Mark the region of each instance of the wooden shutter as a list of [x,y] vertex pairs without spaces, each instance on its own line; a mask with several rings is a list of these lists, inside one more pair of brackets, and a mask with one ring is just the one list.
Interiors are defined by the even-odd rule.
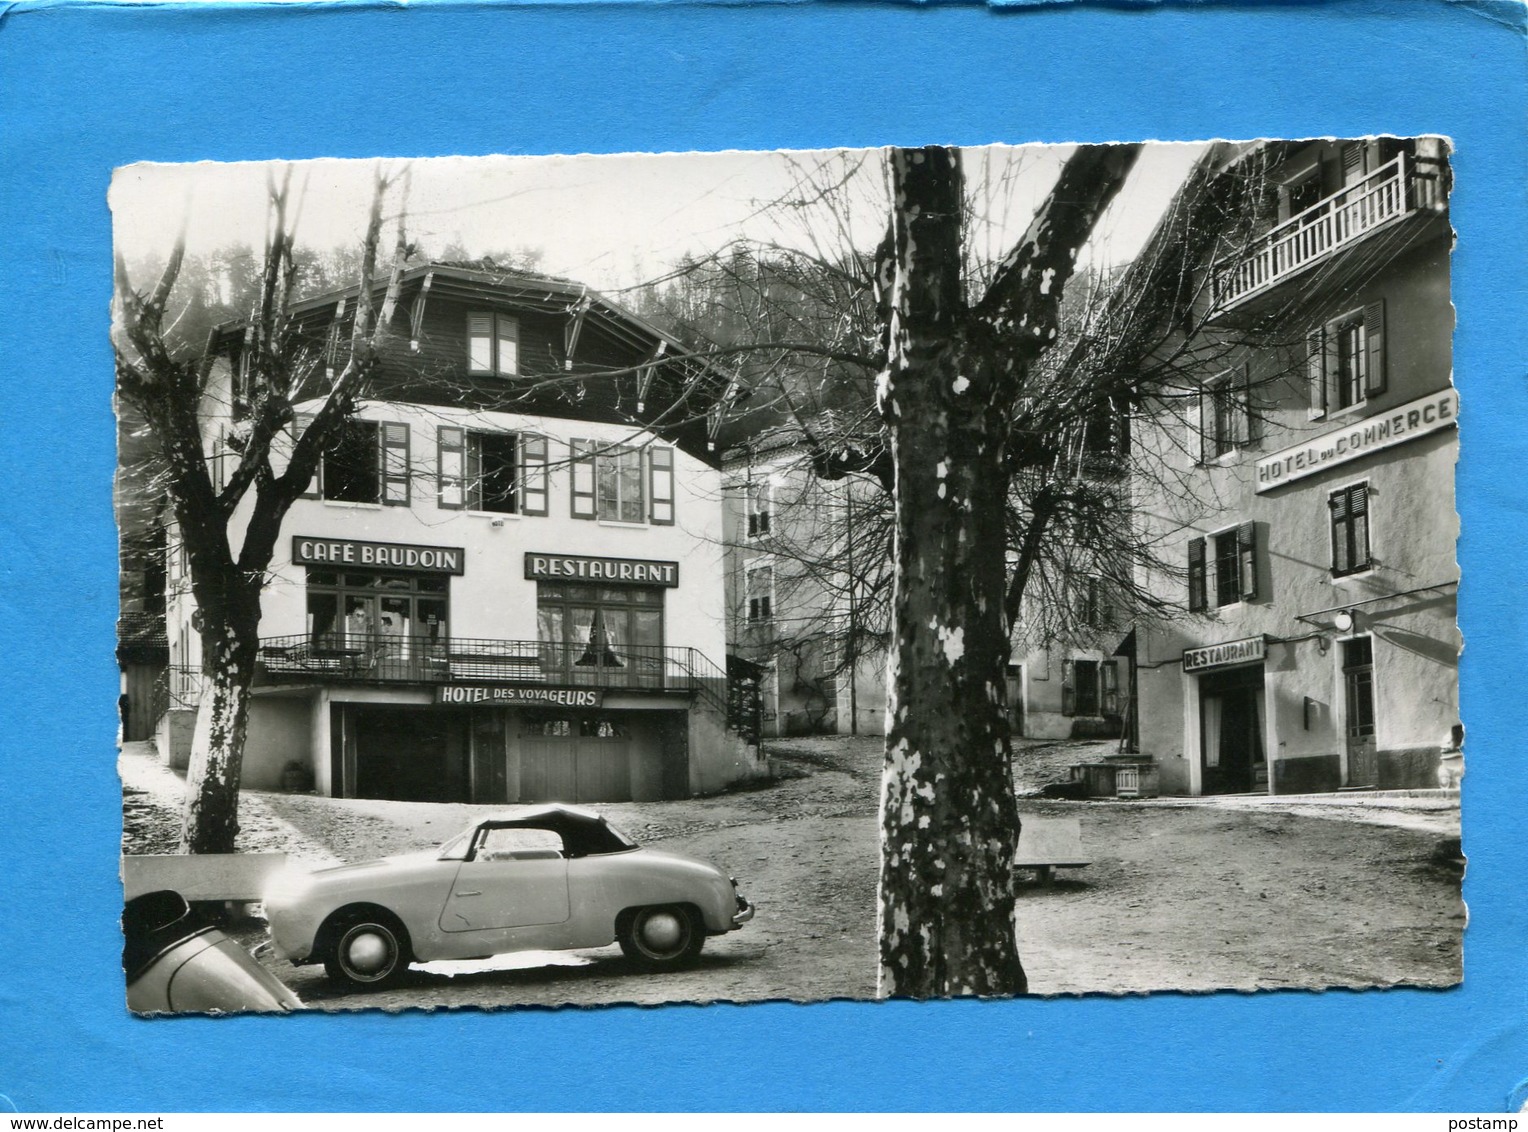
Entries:
[[571,517],[578,519],[594,519],[596,515],[596,498],[594,441],[575,439],[570,442],[571,504]]
[[1250,362],[1243,364],[1238,375],[1240,380],[1241,408],[1244,415],[1240,425],[1241,434],[1240,441],[1243,446],[1254,444],[1259,434],[1257,412],[1254,404],[1253,383]]
[[519,477],[522,514],[529,516],[546,516],[548,512],[548,442],[546,437],[537,435],[523,435],[520,441],[520,472]]
[[1385,323],[1384,300],[1380,299],[1366,305],[1364,312],[1364,322],[1367,358],[1366,363],[1366,394],[1371,397],[1385,392],[1387,387],[1386,374]]
[[1351,571],[1348,536],[1350,519],[1348,507],[1348,494],[1346,490],[1340,490],[1329,495],[1329,503],[1331,523],[1332,571],[1334,575],[1342,575]]
[[1363,483],[1350,488],[1350,516],[1352,535],[1353,560],[1351,565],[1354,570],[1366,569],[1373,563],[1369,542],[1369,531],[1367,497],[1367,484]]
[[468,343],[467,356],[469,373],[493,373],[493,316],[488,313],[474,312],[467,315],[467,331]]
[[1190,611],[1204,611],[1207,607],[1206,540],[1201,537],[1190,540],[1188,546],[1188,607]]
[[381,487],[381,501],[388,506],[408,506],[410,502],[410,491],[409,428],[407,424],[395,422],[382,422],[379,428]]
[[463,509],[467,505],[464,490],[465,468],[465,433],[461,428],[441,426],[437,430],[437,493],[438,505],[444,509]]
[[1324,327],[1318,326],[1307,334],[1307,374],[1309,405],[1308,419],[1319,419],[1325,416],[1327,411],[1327,374],[1325,332]]
[[675,521],[675,510],[674,453],[672,448],[665,446],[652,446],[649,450],[649,476],[650,520],[655,525],[673,525]]
[[514,316],[498,315],[496,320],[495,370],[499,375],[512,376],[518,374],[518,321]]
[[1244,522],[1237,529],[1237,540],[1240,583],[1239,592],[1243,601],[1256,600],[1258,593],[1257,576],[1256,527],[1254,522]]
[[1189,393],[1186,409],[1187,432],[1185,447],[1191,458],[1197,465],[1206,461],[1205,395],[1203,389],[1195,389]]
[[[313,414],[305,413],[297,413],[291,426],[292,448],[295,449],[295,445],[311,426],[315,418]],[[322,491],[322,476],[323,460],[320,454],[314,473],[301,496],[305,498],[320,498]],[[291,455],[291,450],[288,451],[288,460]]]
[[1352,186],[1363,178],[1365,171],[1365,160],[1366,145],[1362,142],[1349,142],[1342,145],[1341,156],[1344,186]]

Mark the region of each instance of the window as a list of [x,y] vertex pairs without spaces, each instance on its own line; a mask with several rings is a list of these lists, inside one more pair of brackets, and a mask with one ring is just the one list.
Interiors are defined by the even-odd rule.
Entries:
[[326,500],[408,506],[410,496],[409,428],[399,423],[352,420],[346,422],[338,439],[324,454],[320,471],[320,492]]
[[1229,371],[1205,383],[1200,394],[1196,419],[1191,419],[1191,431],[1199,435],[1190,437],[1191,448],[1200,462],[1214,459],[1250,445],[1256,436],[1248,368],[1242,367],[1237,370]]
[[1098,577],[1090,577],[1085,579],[1077,595],[1076,614],[1078,625],[1089,628],[1106,628],[1113,622],[1113,610],[1106,583]]
[[1281,219],[1288,220],[1313,207],[1323,198],[1323,183],[1321,166],[1317,164],[1284,184],[1281,189],[1283,212]]
[[1257,579],[1256,524],[1249,522],[1208,537],[1191,539],[1188,550],[1188,601],[1191,612],[1257,599]]
[[474,312],[468,314],[468,372],[475,374],[493,374],[501,376],[515,376],[518,372],[518,319],[512,316],[483,312]]
[[1339,577],[1369,569],[1372,564],[1370,552],[1368,500],[1368,488],[1365,482],[1334,491],[1329,496],[1332,554],[1332,575]]
[[663,590],[657,588],[568,584],[539,582],[537,589],[538,640],[541,647],[541,667],[545,678],[573,683],[620,684],[630,686],[659,686],[663,672]]
[[423,651],[427,644],[443,644],[448,636],[448,578],[430,575],[396,575],[309,570],[307,576],[307,630],[309,642],[318,649],[355,652],[383,646],[393,655],[406,657]]
[[767,482],[750,482],[747,488],[747,533],[750,538],[760,538],[771,533],[773,494],[773,485]]
[[546,481],[547,445],[546,438],[494,432],[473,432],[454,427],[438,428],[438,499],[440,507],[511,514],[519,512],[530,515],[546,515]]
[[651,522],[657,525],[672,525],[675,520],[674,452],[672,448],[654,445],[647,449],[623,446],[600,447],[595,441],[574,439],[571,443],[571,513],[574,518],[597,519],[629,523]]
[[773,619],[774,585],[772,566],[760,566],[748,570],[746,576],[746,593],[747,619],[749,623],[761,623],[768,622]]
[[1385,354],[1385,313],[1383,300],[1376,300],[1360,310],[1353,311],[1313,329],[1307,334],[1307,365],[1310,419],[1315,419],[1363,404],[1386,389]]

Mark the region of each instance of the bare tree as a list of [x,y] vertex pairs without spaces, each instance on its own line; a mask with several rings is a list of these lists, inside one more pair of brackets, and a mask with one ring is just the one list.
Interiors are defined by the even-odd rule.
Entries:
[[[384,196],[397,179],[378,176],[359,262],[359,299],[344,359],[330,374],[322,357],[298,333],[290,312],[299,277],[289,169],[279,183],[271,182],[269,234],[240,361],[242,393],[248,408],[243,427],[230,441],[236,465],[217,483],[209,465],[209,399],[228,395],[215,387],[216,352],[178,348],[164,318],[186,259],[184,236],[178,239],[152,291],[135,290],[121,255],[116,262],[115,384],[119,403],[140,416],[162,463],[169,503],[189,567],[202,647],[202,689],[189,762],[181,851],[195,853],[234,852],[238,830],[238,795],[252,681],[255,673],[262,592],[284,516],[312,479],[324,450],[335,440],[366,385],[397,299],[398,280],[407,245],[401,218],[388,287],[378,296]],[[310,423],[298,436],[293,405],[300,401],[317,401]]]

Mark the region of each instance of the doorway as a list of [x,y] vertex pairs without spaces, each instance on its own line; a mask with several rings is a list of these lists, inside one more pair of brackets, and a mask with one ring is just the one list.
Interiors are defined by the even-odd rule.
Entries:
[[1264,671],[1262,664],[1211,673],[1200,677],[1200,691],[1202,792],[1206,794],[1233,794],[1267,790],[1268,771],[1263,739],[1265,714]]
[[1346,711],[1347,787],[1376,786],[1379,779],[1375,729],[1372,637],[1360,637],[1341,642]]
[[428,802],[468,802],[466,720],[463,712],[424,707],[400,708],[347,705],[351,726],[345,729],[346,738],[353,742],[355,783],[353,797]]

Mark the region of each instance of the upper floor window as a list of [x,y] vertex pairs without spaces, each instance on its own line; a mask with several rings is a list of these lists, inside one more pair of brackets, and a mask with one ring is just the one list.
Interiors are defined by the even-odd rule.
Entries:
[[1256,599],[1258,594],[1257,571],[1256,523],[1248,522],[1210,536],[1191,539],[1188,548],[1188,603],[1190,611],[1201,611]]
[[468,373],[512,376],[518,373],[518,319],[512,316],[487,312],[473,312],[468,314]]
[[602,447],[593,440],[571,440],[572,517],[634,523],[649,521],[656,525],[671,525],[675,520],[675,474],[673,449],[665,446],[651,446],[646,449],[619,445]]
[[765,565],[749,569],[746,574],[746,588],[747,620],[751,623],[769,622],[774,617],[774,582],[772,565]]
[[544,437],[485,431],[470,431],[455,427],[438,428],[438,498],[440,507],[510,514],[543,515],[547,514],[547,442]]
[[1329,496],[1332,555],[1332,574],[1338,577],[1369,569],[1372,564],[1369,543],[1368,490],[1366,482],[1335,490]]
[[407,506],[410,500],[409,428],[403,423],[350,420],[345,423],[338,439],[324,454],[319,471],[318,493],[326,500]]
[[1315,419],[1360,405],[1386,389],[1385,310],[1382,298],[1314,328],[1307,334],[1307,371],[1310,419]]
[[771,533],[774,490],[772,484],[765,482],[751,482],[747,488],[747,532],[749,537],[756,538],[765,536]]
[[1248,368],[1238,367],[1206,382],[1200,393],[1197,412],[1191,415],[1190,449],[1200,462],[1215,459],[1250,445],[1255,438],[1256,432]]

